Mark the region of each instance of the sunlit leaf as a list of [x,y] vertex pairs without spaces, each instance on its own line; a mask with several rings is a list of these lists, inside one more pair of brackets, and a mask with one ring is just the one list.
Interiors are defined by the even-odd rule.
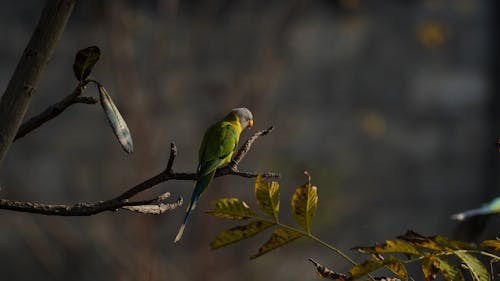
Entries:
[[256,217],[256,213],[252,211],[248,205],[243,201],[237,198],[224,198],[213,201],[211,204],[214,209],[206,212],[206,213],[217,217],[224,218],[239,220]]
[[255,193],[258,205],[261,210],[267,215],[271,217],[276,221],[278,221],[279,207],[280,203],[279,194],[279,184],[276,182],[267,182],[262,178],[260,174],[259,174],[256,180],[255,185]]
[[309,257],[309,261],[314,264],[318,277],[337,281],[347,281],[348,277],[345,275],[341,273],[335,272],[317,262],[310,258]]
[[470,271],[474,281],[489,281],[490,279],[490,275],[488,271],[485,267],[482,262],[481,262],[475,257],[470,254],[462,252],[455,252],[455,255],[459,257],[464,263],[469,271]]
[[316,209],[318,200],[317,189],[316,187],[311,185],[310,178],[307,173],[308,178],[308,182],[305,184],[297,188],[292,197],[291,206],[292,204],[294,218],[297,223],[309,233],[310,233],[310,229],[311,221]]
[[462,241],[449,239],[443,236],[434,236],[433,239],[436,243],[447,250],[460,250],[473,249],[477,249],[472,244]]
[[127,125],[125,121],[116,107],[106,90],[102,85],[98,85],[100,96],[100,101],[103,109],[111,127],[112,127],[114,133],[121,145],[125,152],[129,154],[133,153],[133,143],[131,135]]
[[451,264],[446,260],[445,259],[434,256],[430,256],[431,261],[432,259],[433,265],[434,267],[438,268],[441,273],[446,280],[453,281],[463,281],[465,280],[463,275],[460,269],[455,266]]
[[74,73],[78,81],[83,82],[90,74],[93,67],[100,58],[100,49],[96,46],[92,46],[78,51],[75,57],[73,68]]
[[293,230],[282,228],[277,228],[273,233],[270,239],[263,245],[259,248],[258,253],[250,257],[252,259],[256,258],[265,254],[290,242],[299,238],[303,236],[303,234],[299,232]]
[[372,258],[367,260],[360,264],[355,265],[350,269],[349,270],[349,274],[354,278],[360,277],[370,273],[384,266],[384,262],[383,261],[379,259]]
[[469,243],[461,241],[455,240],[451,240],[445,237],[441,236],[426,236],[422,235],[410,230],[409,230],[403,235],[397,237],[401,239],[412,243],[420,247],[429,249],[437,251],[443,251],[463,249],[475,249],[475,247]]
[[434,267],[434,263],[432,259],[428,257],[427,257],[422,260],[421,268],[424,276],[424,280],[427,281],[431,281],[435,280],[439,271],[439,270],[435,265]]
[[399,260],[393,257],[391,257],[386,261],[385,260],[384,265],[395,274],[400,277],[404,280],[407,281],[408,279],[408,274],[406,269],[403,263]]
[[494,250],[495,251],[500,251],[500,240],[496,239],[498,240],[486,240],[482,242],[481,243],[481,248],[490,248]]
[[384,244],[367,247],[358,247],[352,248],[361,252],[366,253],[400,253],[410,255],[417,255],[421,254],[418,248],[412,244],[401,240],[387,240]]
[[245,225],[237,226],[219,233],[216,238],[212,241],[210,245],[212,249],[217,249],[239,241],[250,237],[255,235],[268,228],[274,225],[273,223],[265,221],[257,220],[258,221],[253,221]]

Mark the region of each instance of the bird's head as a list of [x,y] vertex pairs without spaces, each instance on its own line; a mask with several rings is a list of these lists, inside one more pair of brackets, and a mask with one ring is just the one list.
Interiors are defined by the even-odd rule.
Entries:
[[247,128],[248,127],[252,127],[253,125],[253,116],[250,110],[246,108],[242,107],[243,108],[236,108],[232,110],[238,117],[240,123],[243,130]]

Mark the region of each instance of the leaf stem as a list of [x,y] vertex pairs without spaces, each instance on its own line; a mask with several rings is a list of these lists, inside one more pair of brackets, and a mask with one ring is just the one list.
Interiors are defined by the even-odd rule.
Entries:
[[[350,263],[354,266],[359,264],[356,262],[341,250],[315,236],[309,232],[303,231],[287,225],[283,224],[280,222],[267,220],[262,218],[259,218],[273,223],[274,223],[279,226],[299,233],[306,237],[307,237],[327,248],[333,251]],[[369,273],[368,276],[372,281],[376,281],[375,280]]]
[[327,243],[315,236],[311,234],[307,236],[316,242],[322,245],[335,252],[353,265],[358,265],[357,263],[346,254],[339,249]]

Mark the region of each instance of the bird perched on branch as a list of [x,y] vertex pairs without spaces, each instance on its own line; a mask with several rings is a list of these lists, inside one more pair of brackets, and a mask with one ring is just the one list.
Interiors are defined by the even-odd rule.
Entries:
[[194,185],[194,189],[182,224],[174,241],[176,242],[180,240],[184,231],[186,223],[192,210],[194,210],[197,202],[200,196],[210,183],[215,175],[216,169],[231,162],[233,154],[237,148],[240,135],[243,130],[253,126],[253,114],[246,108],[236,108],[218,122],[209,127],[205,133],[199,151],[199,163],[197,169],[197,179]]

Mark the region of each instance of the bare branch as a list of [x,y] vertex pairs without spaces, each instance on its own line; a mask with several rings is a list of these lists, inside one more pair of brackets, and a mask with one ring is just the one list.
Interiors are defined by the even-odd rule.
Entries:
[[166,169],[166,171],[172,171],[173,163],[177,154],[177,149],[174,142],[171,143],[170,154],[168,162]]
[[72,93],[67,96],[60,101],[52,105],[47,108],[41,113],[31,118],[27,121],[22,124],[19,129],[15,137],[14,141],[25,136],[27,134],[33,131],[45,123],[56,117],[64,111],[70,106],[74,104],[80,103],[85,104],[94,104],[98,102],[94,97],[80,96],[82,92],[85,87],[86,83],[77,86]]
[[233,158],[233,159],[229,165],[231,167],[237,167],[242,160],[246,155],[255,141],[261,136],[262,136],[266,135],[270,133],[274,130],[274,126],[272,126],[268,128],[269,129],[259,131],[256,133],[243,144],[240,149]]
[[[162,172],[132,187],[120,195],[110,200],[91,203],[78,203],[71,205],[58,205],[29,202],[24,202],[0,199],[0,209],[48,215],[69,216],[88,216],[107,211],[115,211],[120,209],[124,209],[135,212],[151,214],[161,214],[179,207],[182,203],[182,198],[180,198],[174,203],[163,203],[170,195],[170,193],[164,193],[157,197],[152,199],[140,201],[130,201],[129,199],[136,195],[154,187],[159,184],[171,180],[196,180],[196,173],[189,173],[175,172],[172,168],[177,152],[176,146],[172,142],[167,168]],[[245,142],[236,154],[235,159],[228,165],[217,170],[215,177],[228,175],[232,175],[249,178],[255,177],[260,173],[254,172],[240,172],[237,165],[241,162],[248,152],[257,138],[267,134],[275,128],[271,126],[269,129],[257,132],[250,139]],[[279,173],[265,172],[260,174],[264,177],[271,178],[280,176]]]
[[29,42],[14,72],[0,101],[0,163],[1,163],[14,139],[23,119],[41,76],[43,70],[54,50],[58,40],[65,27],[74,7],[76,0],[54,0],[52,1],[47,1],[41,15],[36,28],[33,33]]

